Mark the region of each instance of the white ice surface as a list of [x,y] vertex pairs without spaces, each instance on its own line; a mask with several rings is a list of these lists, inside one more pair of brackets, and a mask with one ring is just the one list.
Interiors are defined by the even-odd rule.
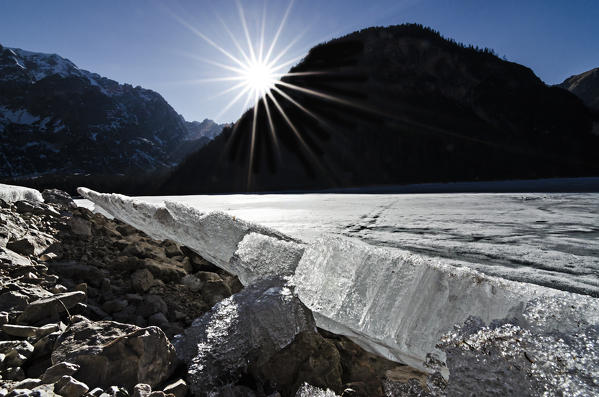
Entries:
[[22,200],[26,200],[36,202],[44,202],[43,198],[40,192],[34,189],[18,186],[12,185],[0,184],[0,199],[1,199],[7,202],[13,202]]
[[[313,241],[324,234],[330,234],[354,237],[376,246],[401,248],[417,254],[438,258],[459,259],[467,266],[489,275],[546,286],[599,297],[599,194],[333,194],[239,195],[140,197],[145,202],[160,203],[166,200],[188,205],[204,212],[223,211],[240,219],[261,224],[306,242]],[[79,205],[93,206],[90,202],[78,201]]]

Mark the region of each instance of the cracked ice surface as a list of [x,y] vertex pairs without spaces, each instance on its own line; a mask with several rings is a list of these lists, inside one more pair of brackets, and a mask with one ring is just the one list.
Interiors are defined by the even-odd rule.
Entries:
[[37,190],[20,186],[8,185],[4,184],[0,184],[0,199],[1,199],[7,202],[12,202],[16,201],[25,200],[36,202],[42,202],[44,201],[41,193]]

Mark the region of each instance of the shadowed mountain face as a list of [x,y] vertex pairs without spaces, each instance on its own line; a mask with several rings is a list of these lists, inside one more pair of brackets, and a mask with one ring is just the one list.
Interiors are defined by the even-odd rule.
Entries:
[[96,174],[111,175],[125,173],[136,173],[160,170],[178,163],[193,148],[198,149],[213,137],[219,127],[207,119],[203,123],[211,136],[205,137],[189,131],[185,120],[156,92],[127,84],[120,84],[94,73],[79,69],[70,61],[55,54],[43,54],[0,46],[0,179],[35,177],[47,175]]
[[562,83],[557,86],[568,90],[582,99],[585,104],[595,111],[599,111],[599,68],[596,68],[577,75],[571,76]]
[[[269,99],[245,113],[236,124],[186,160],[174,171],[163,188],[163,193],[187,193],[311,189],[421,182],[599,175],[599,137],[592,134],[593,114],[572,94],[558,87],[548,87],[526,67],[499,59],[491,51],[464,47],[441,37],[438,33],[418,25],[402,25],[385,28],[369,28],[315,47],[291,72],[323,72],[319,74],[288,76]],[[304,90],[313,90],[327,95],[312,95]],[[301,90],[289,88],[285,83],[300,86]],[[254,114],[256,129],[252,145]],[[272,116],[272,129],[267,117]]]

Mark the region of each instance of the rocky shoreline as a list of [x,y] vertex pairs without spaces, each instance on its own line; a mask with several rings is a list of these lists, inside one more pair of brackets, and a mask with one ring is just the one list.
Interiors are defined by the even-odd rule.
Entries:
[[[190,249],[167,240],[157,241],[129,225],[76,206],[70,196],[58,190],[47,190],[42,193],[43,201],[36,194],[4,196],[0,203],[0,396],[92,396],[183,397],[187,395],[248,396],[340,395],[347,396],[425,395],[444,387],[444,380],[366,352],[347,338],[317,329],[310,311],[284,288],[258,284],[244,289],[237,278],[212,264]],[[205,346],[222,327],[230,310],[236,310],[235,325],[227,324],[227,332],[237,336],[218,340],[219,346]],[[290,320],[295,330],[291,335],[284,335]],[[228,367],[222,363],[233,358],[238,361]],[[197,357],[205,353],[207,361],[199,363]]]

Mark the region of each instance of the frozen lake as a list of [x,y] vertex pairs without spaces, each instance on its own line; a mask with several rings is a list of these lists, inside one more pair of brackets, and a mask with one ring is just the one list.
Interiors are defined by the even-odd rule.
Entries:
[[[308,242],[325,233],[336,234],[360,239],[372,245],[403,248],[419,255],[457,259],[469,266],[487,274],[518,281],[523,281],[599,297],[599,193],[505,194],[453,194],[289,194],[138,197],[148,202],[175,201],[189,205],[203,211],[224,211],[239,218],[271,227],[292,236]],[[79,205],[93,207],[87,200],[78,200]]]

